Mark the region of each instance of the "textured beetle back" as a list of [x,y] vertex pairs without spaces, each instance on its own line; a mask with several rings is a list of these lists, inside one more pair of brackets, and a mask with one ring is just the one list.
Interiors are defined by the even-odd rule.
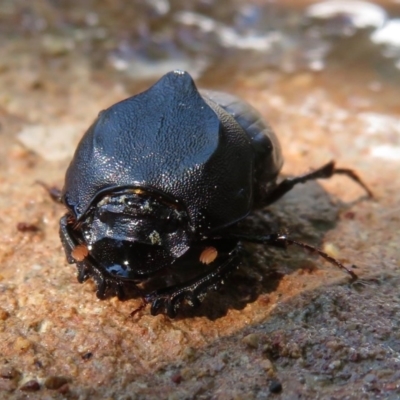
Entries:
[[144,187],[177,199],[187,210],[194,229],[200,234],[229,225],[246,216],[252,207],[253,151],[249,138],[232,116],[224,111],[220,116],[204,101],[188,73],[175,71],[167,74],[148,90],[114,105],[102,113],[82,138],[67,172],[62,199],[78,219],[85,214],[99,193],[123,187]]
[[253,194],[255,202],[262,203],[262,199],[267,190],[268,184],[274,183],[283,165],[283,158],[280,144],[275,134],[269,125],[258,111],[248,103],[233,95],[222,92],[206,90],[200,92],[213,108],[213,103],[223,109],[233,117],[240,125],[248,135],[251,141],[254,153],[254,177],[253,175],[254,190]]

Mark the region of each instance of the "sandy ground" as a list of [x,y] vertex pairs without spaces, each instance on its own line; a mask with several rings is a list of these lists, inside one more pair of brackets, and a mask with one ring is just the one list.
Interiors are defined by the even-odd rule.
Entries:
[[[231,276],[221,292],[209,294],[199,309],[186,311],[173,321],[164,315],[151,316],[147,308],[132,318],[129,313],[140,305],[140,300],[119,301],[115,298],[100,301],[95,296],[93,283],[78,284],[75,267],[67,264],[58,236],[58,222],[64,211],[62,206],[53,203],[37,180],[61,187],[68,162],[81,135],[100,110],[132,94],[134,89],[105,70],[100,70],[80,53],[71,52],[65,42],[45,39],[37,49],[26,37],[3,37],[0,74],[0,398],[21,399],[150,399],[154,398],[195,399],[396,399],[400,397],[400,298],[398,289],[400,264],[400,179],[399,175],[400,109],[397,99],[399,87],[369,71],[361,72],[356,64],[329,74],[298,72],[286,75],[270,71],[258,72],[246,77],[236,74],[224,88],[247,99],[267,117],[280,137],[285,158],[284,175],[296,175],[335,158],[340,166],[354,168],[374,192],[375,200],[369,200],[353,182],[343,177],[298,187],[278,203],[250,218],[249,227],[288,227],[295,238],[321,247],[348,265],[356,264],[359,281],[351,285],[347,276],[321,259],[295,249],[283,251],[251,246],[243,266]],[[222,88],[217,79],[203,79],[211,87]]]

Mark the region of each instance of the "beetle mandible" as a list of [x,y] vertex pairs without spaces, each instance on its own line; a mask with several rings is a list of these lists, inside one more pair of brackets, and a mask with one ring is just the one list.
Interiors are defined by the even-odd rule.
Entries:
[[[151,314],[162,312],[173,318],[184,301],[193,307],[198,306],[210,288],[217,289],[226,276],[240,265],[241,258],[240,247],[241,242],[261,243],[269,246],[284,247],[293,244],[314,251],[332,263],[345,270],[355,279],[356,275],[335,259],[312,246],[292,240],[285,234],[274,233],[258,236],[237,230],[237,224],[253,211],[272,204],[298,184],[339,174],[345,174],[363,187],[371,197],[371,192],[352,170],[336,168],[333,161],[310,173],[276,182],[283,163],[282,153],[278,139],[267,123],[253,107],[233,95],[210,91],[198,91],[188,72],[174,71],[167,74],[146,91],[120,102],[101,112],[81,140],[66,173],[65,183],[59,199],[67,208],[67,213],[60,219],[60,235],[68,262],[77,264],[79,283],[93,277],[97,285],[97,297],[101,299],[109,295],[116,295],[122,300],[128,287],[137,289],[145,304],[151,303]],[[194,267],[197,276],[171,285],[167,283],[169,273]],[[160,287],[148,292],[143,287],[143,283],[160,275],[165,277]]]

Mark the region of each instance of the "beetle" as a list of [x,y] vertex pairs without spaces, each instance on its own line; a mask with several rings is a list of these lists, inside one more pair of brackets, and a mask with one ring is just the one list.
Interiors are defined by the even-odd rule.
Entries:
[[[241,242],[250,242],[285,248],[292,244],[314,251],[332,263],[345,270],[355,279],[355,273],[327,254],[307,244],[292,240],[286,234],[274,233],[258,236],[239,231],[238,224],[253,211],[274,203],[297,184],[338,174],[346,175],[363,187],[371,197],[371,192],[353,170],[336,168],[333,161],[314,171],[298,177],[284,179],[278,183],[278,177],[283,164],[282,152],[278,139],[268,124],[253,107],[233,95],[211,91],[199,91],[188,72],[174,71],[165,75],[148,90],[120,102],[101,112],[82,138],[66,172],[65,183],[59,198],[68,211],[60,220],[60,236],[68,262],[77,266],[79,283],[93,277],[97,287],[97,297],[102,299],[112,294],[124,299],[127,288],[135,288],[145,304],[151,304],[151,314],[165,313],[170,317],[175,317],[182,303],[197,307],[209,290],[218,288],[228,274],[240,266],[241,258]],[[168,284],[171,274],[192,269],[195,275],[174,284]],[[145,283],[159,277],[159,286],[147,292]]]

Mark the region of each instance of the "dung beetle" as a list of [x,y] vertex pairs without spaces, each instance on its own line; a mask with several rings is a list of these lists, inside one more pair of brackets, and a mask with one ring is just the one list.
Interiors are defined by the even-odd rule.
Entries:
[[[325,253],[309,245],[292,240],[285,234],[274,233],[258,236],[239,231],[237,224],[253,211],[275,202],[299,183],[340,174],[346,175],[358,183],[371,195],[369,190],[352,170],[336,168],[332,161],[315,171],[298,177],[277,181],[283,162],[280,144],[275,134],[257,111],[245,102],[232,95],[210,91],[198,91],[188,72],[174,71],[164,76],[148,90],[120,102],[101,112],[81,140],[66,173],[65,184],[59,198],[67,208],[67,213],[60,219],[60,234],[68,262],[77,264],[79,283],[93,277],[97,285],[97,297],[101,299],[114,294],[123,300],[127,289],[135,289],[145,305],[151,303],[151,314],[165,313],[174,318],[182,302],[197,307],[209,290],[218,288],[228,274],[239,266],[241,259],[241,242],[250,242],[285,248],[292,244],[315,251],[330,262],[347,271],[355,279],[355,274]],[[170,284],[170,277],[186,270],[195,271],[192,277]],[[152,280],[159,284],[151,290],[146,290],[146,283]]]

